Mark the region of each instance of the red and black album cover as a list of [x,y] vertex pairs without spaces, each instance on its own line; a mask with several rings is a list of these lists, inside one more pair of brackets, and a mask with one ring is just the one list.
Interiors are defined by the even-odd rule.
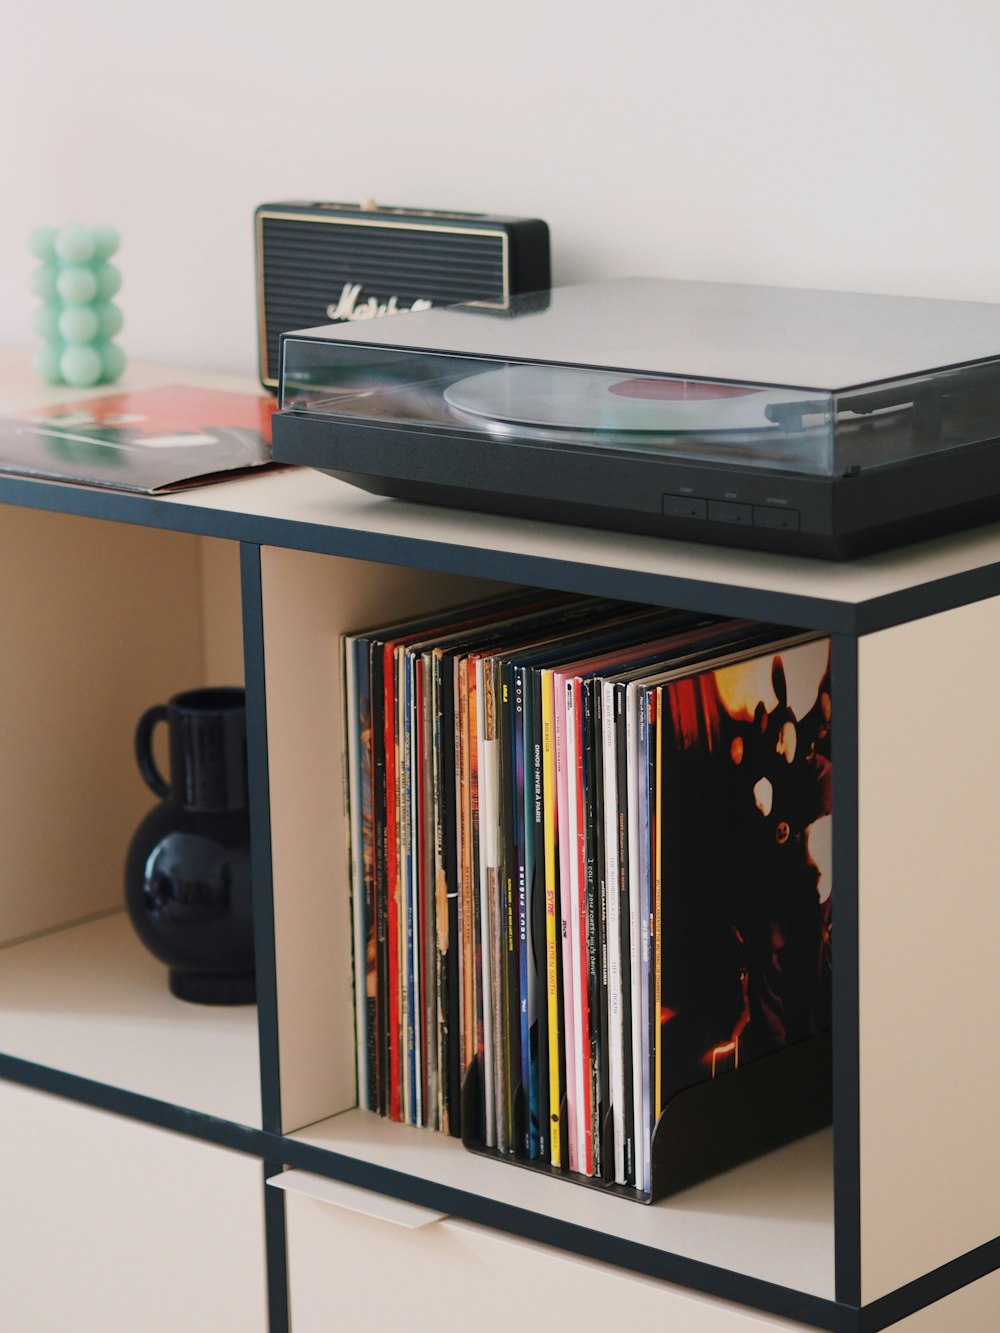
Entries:
[[277,406],[271,395],[220,390],[179,384],[144,389],[122,390],[30,411],[20,416],[0,418],[0,472],[99,486],[145,494],[160,494],[219,479],[234,473],[271,465],[271,417]]
[[773,648],[743,661],[669,682],[662,687],[660,809],[659,1072],[656,1116],[674,1093],[830,1027],[831,985],[831,704],[829,640],[821,639],[778,650]]

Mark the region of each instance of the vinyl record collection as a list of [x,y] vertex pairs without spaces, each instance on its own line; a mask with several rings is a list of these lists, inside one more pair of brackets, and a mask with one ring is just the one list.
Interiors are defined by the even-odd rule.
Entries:
[[[651,1192],[651,1133],[672,1095],[829,1027],[831,916],[831,712],[829,640],[771,625],[525,589],[521,593],[343,637],[342,641],[353,911],[359,1103],[393,1119],[470,1137],[500,1154]],[[475,1124],[460,1125],[461,1083],[475,1069]]]

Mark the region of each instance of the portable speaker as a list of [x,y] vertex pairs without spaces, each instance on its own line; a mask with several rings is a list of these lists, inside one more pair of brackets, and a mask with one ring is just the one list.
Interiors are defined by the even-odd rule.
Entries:
[[265,388],[277,389],[279,372],[279,340],[281,333],[338,322],[401,314],[438,305],[472,302],[503,310],[511,296],[550,287],[549,227],[542,220],[340,203],[288,202],[260,205],[256,211],[256,237],[260,379]]

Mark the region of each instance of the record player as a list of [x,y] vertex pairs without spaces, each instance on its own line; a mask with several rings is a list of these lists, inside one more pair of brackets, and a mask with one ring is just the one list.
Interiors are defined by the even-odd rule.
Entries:
[[1000,305],[681,281],[625,279],[515,298],[503,312],[472,304],[411,312],[393,319],[291,332],[282,339],[280,411],[274,422],[274,456],[280,460],[308,465],[380,495],[612,529],[841,559],[1000,517]]

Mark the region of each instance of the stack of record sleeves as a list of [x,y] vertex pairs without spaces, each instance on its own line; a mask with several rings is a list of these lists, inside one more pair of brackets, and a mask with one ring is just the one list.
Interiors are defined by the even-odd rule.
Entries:
[[[772,625],[527,589],[513,595],[343,637],[343,643],[360,1105],[394,1119],[472,1138],[498,1153],[649,1192],[652,1131],[668,1100],[678,1092],[829,1027],[831,908],[830,640]],[[475,1126],[460,1125],[461,1084],[475,1072]]]

